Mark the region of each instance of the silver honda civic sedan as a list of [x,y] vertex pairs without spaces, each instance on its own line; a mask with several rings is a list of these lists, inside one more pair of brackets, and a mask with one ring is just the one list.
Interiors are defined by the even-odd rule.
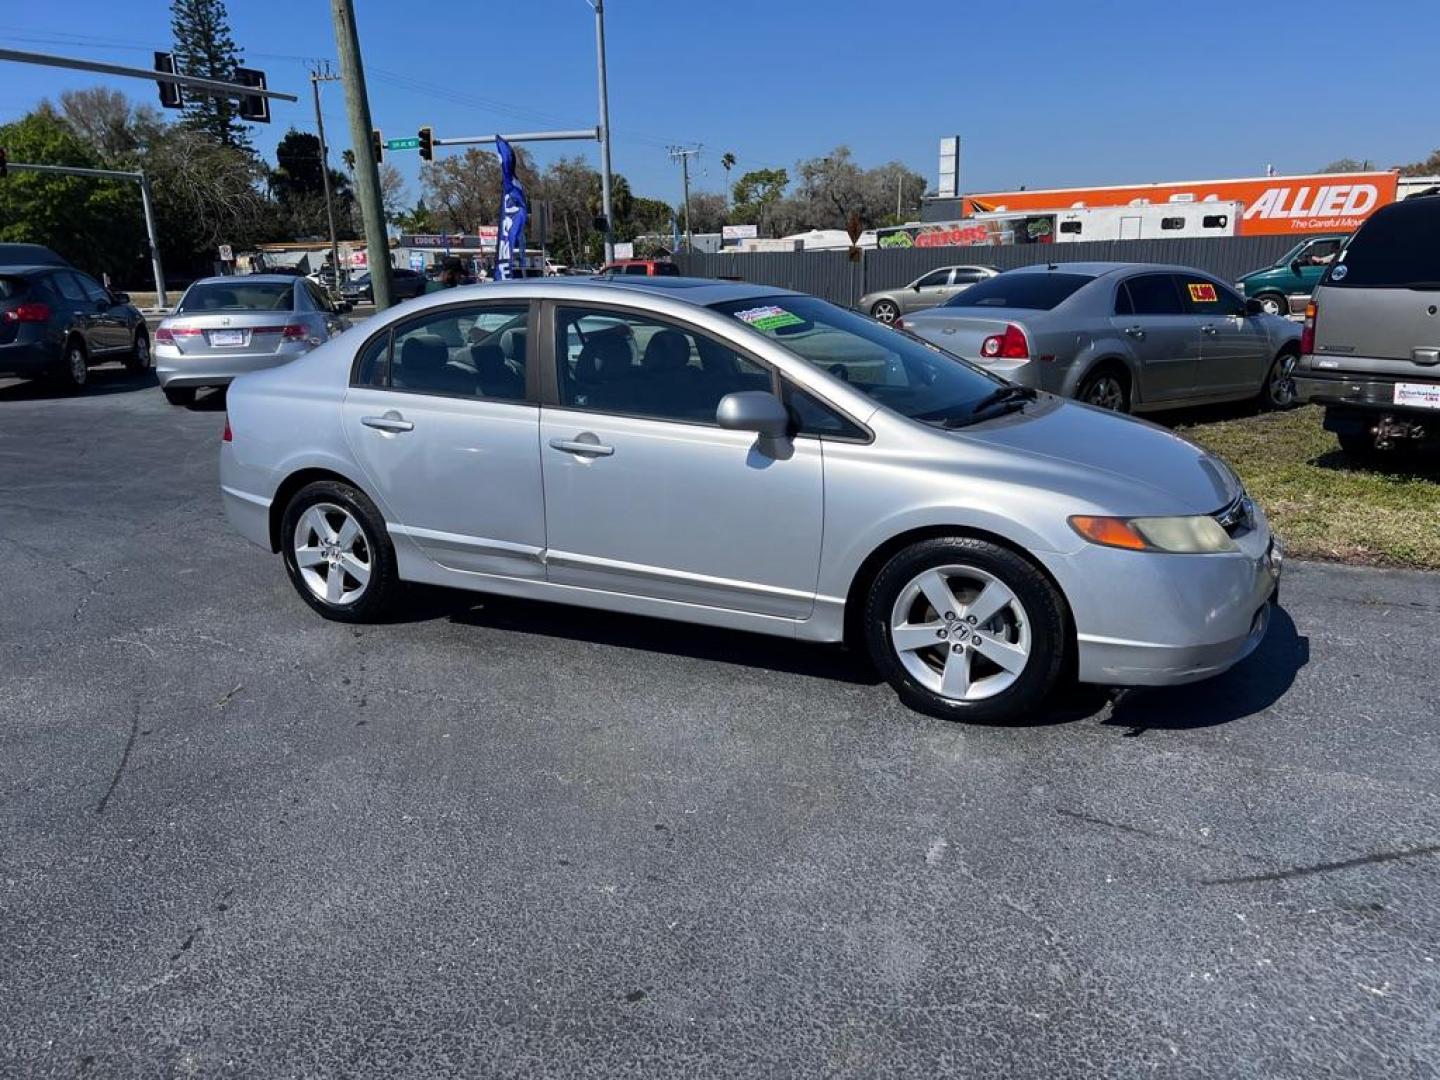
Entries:
[[1212,276],[1184,266],[1099,262],[1049,264],[1011,270],[975,284],[942,305],[902,317],[898,325],[946,350],[964,355],[1006,379],[1118,411],[1138,412],[1252,398],[1264,408],[1283,408],[1295,402],[1294,369],[1300,355],[1300,328],[1289,320],[1264,313],[1258,300],[1246,300]]
[[237,375],[287,363],[348,328],[350,323],[316,284],[304,278],[286,275],[253,275],[204,278],[189,286],[173,313],[161,322],[154,334],[154,359],[157,379],[169,403],[182,406],[193,402],[199,388],[227,386]]
[[1022,387],[857,313],[772,287],[678,278],[538,279],[450,290],[393,309],[286,366],[241,377],[231,388],[221,453],[221,490],[228,518],[245,537],[280,555],[299,596],[324,617],[355,622],[379,617],[410,581],[862,647],[907,705],[942,718],[998,722],[1033,715],[1064,673],[1106,685],[1177,684],[1221,673],[1253,650],[1264,634],[1280,574],[1281,554],[1265,520],[1228,466],[1180,437],[1141,422]]

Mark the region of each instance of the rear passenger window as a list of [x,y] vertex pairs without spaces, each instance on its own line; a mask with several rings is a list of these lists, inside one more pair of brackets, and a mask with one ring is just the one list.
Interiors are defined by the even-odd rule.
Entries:
[[1382,208],[1366,220],[1331,266],[1324,279],[1326,286],[1373,288],[1419,287],[1430,290],[1440,281],[1440,197],[1427,196],[1408,199]]
[[50,280],[58,289],[60,294],[64,299],[76,302],[84,301],[85,297],[78,281],[73,275],[66,273],[53,274]]
[[576,307],[560,307],[556,317],[556,355],[561,403],[568,407],[691,423],[714,424],[719,401],[729,392],[772,389],[770,372],[727,346],[704,335],[642,315]]
[[525,362],[528,307],[527,303],[448,308],[403,323],[366,346],[357,366],[355,385],[375,386],[421,394],[503,401],[525,400]]
[[1132,307],[1130,314],[1138,315],[1178,315],[1186,313],[1173,277],[1168,274],[1144,274],[1128,279],[1126,285]]

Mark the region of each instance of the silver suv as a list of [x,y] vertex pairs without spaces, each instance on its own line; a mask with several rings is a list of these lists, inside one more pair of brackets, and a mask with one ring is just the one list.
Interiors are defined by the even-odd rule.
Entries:
[[1325,424],[1349,454],[1365,454],[1404,441],[1440,441],[1440,196],[1422,196],[1384,207],[1365,222],[1334,262],[1316,290],[1307,312],[1295,382],[1299,400],[1326,406]]

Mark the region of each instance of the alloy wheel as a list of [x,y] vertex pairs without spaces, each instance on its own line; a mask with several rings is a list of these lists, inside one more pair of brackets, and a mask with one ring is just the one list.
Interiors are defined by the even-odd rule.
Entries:
[[1014,684],[1029,662],[1032,643],[1031,622],[1017,595],[996,576],[973,565],[955,564],[926,569],[911,580],[899,593],[890,615],[890,642],[896,656],[911,677],[934,694],[956,701],[978,701],[998,695]]
[[295,562],[303,581],[315,597],[332,605],[351,605],[363,596],[370,580],[372,568],[372,554],[359,521],[346,509],[333,503],[322,502],[312,505],[299,517],[292,540]]
[[67,353],[67,370],[70,381],[75,386],[83,386],[88,378],[88,367],[84,351],[78,346],[72,345]]
[[148,335],[139,335],[136,340],[133,363],[136,370],[142,371],[150,369],[151,364],[151,355]]
[[890,301],[882,301],[873,308],[872,314],[876,320],[887,325],[893,323],[899,315],[898,307]]
[[1124,389],[1114,375],[1102,374],[1091,383],[1084,398],[1087,403],[1112,411],[1122,411],[1125,403]]
[[1273,296],[1265,296],[1260,299],[1262,309],[1266,314],[1273,315],[1288,315],[1288,305],[1283,305],[1279,299]]
[[1296,399],[1296,389],[1294,381],[1294,372],[1296,365],[1296,356],[1287,353],[1278,358],[1269,383],[1269,397],[1272,404],[1278,408],[1289,407]]

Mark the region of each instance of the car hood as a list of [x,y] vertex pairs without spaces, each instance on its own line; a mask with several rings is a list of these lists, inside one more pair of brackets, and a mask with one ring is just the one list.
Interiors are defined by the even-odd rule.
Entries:
[[1073,493],[1086,498],[1085,477],[1094,479],[1092,496],[1100,503],[1111,504],[1133,490],[1135,507],[1112,506],[1111,513],[1151,513],[1154,506],[1175,505],[1169,512],[1212,513],[1232,501],[1241,491],[1241,484],[1227,465],[1198,446],[1155,424],[1048,395],[1001,421],[956,430],[955,435],[991,448],[1020,453],[1056,469],[1069,471]]

